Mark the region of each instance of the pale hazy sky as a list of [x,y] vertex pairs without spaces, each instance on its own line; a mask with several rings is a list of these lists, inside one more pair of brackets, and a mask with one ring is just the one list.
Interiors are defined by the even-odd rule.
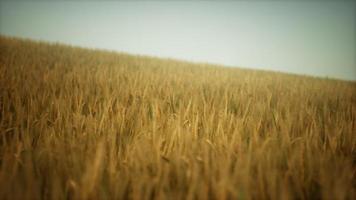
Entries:
[[228,65],[281,71],[356,80],[356,1],[277,1],[226,1],[222,2],[204,1],[165,1],[123,1],[119,2],[111,1],[60,1],[56,2],[40,1],[0,1],[0,34],[5,35],[59,42],[82,46],[122,51],[130,53],[182,59],[186,60],[218,63]]

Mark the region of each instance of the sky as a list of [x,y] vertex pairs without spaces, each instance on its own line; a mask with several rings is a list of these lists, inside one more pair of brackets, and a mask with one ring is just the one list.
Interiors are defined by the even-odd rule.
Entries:
[[62,43],[86,47],[112,50],[136,54],[181,59],[190,61],[214,63],[230,66],[279,71],[350,80],[356,80],[356,1],[247,1],[162,1],[88,1],[84,0],[56,1],[6,1],[0,0],[0,34],[10,36]]

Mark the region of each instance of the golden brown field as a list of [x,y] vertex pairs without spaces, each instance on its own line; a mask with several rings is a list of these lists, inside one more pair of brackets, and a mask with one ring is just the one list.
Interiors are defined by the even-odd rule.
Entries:
[[220,199],[356,199],[356,82],[350,82],[277,73],[184,62],[138,56],[9,38],[0,36],[0,199]]

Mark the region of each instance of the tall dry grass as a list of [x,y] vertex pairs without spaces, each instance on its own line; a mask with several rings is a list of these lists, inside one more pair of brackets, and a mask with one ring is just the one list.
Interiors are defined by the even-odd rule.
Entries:
[[74,47],[1,37],[0,46],[0,199],[321,199],[356,199],[356,143],[356,82],[347,82],[268,72],[248,70],[182,62],[83,49]]

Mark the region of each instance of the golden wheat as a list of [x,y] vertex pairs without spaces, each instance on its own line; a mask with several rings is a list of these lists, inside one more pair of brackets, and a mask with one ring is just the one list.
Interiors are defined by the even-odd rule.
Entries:
[[226,67],[153,58],[79,48],[4,37],[0,38],[0,199],[321,199],[356,199],[356,145],[356,84],[351,82]]

